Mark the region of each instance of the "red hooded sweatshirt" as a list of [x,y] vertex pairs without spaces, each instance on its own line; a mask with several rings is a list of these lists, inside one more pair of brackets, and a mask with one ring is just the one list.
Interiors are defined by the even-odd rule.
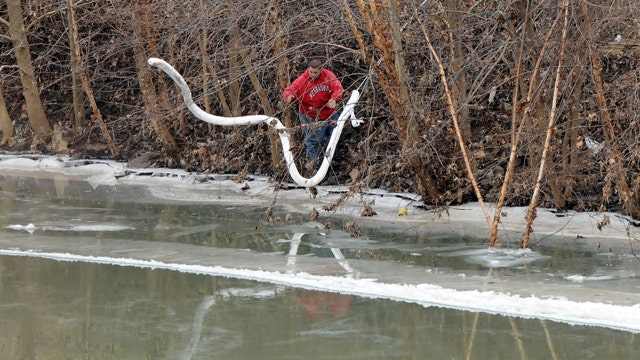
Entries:
[[331,98],[337,102],[341,100],[344,89],[334,73],[326,69],[322,69],[320,74],[316,80],[309,79],[309,69],[299,76],[291,85],[284,90],[283,95],[285,101],[291,94],[299,105],[299,111],[312,117],[316,117],[319,120],[325,120],[333,115],[335,109],[329,108],[326,104]]

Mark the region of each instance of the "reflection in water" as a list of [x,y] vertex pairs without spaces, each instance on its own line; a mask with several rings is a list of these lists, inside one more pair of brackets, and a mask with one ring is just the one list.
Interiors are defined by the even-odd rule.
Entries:
[[[349,306],[353,299],[353,295],[347,295],[311,290],[295,290],[293,298],[295,302],[304,308],[312,320],[323,320],[343,316],[347,311]],[[339,248],[330,248],[331,254],[345,271],[348,277],[354,276],[354,271],[351,267]],[[304,234],[302,233],[297,233],[292,237],[290,250],[288,256],[287,266],[295,265],[295,259],[300,242]],[[317,256],[319,252],[315,252]]]
[[631,333],[533,320],[526,320],[426,307],[419,305],[268,285],[253,282],[159,270],[81,263],[59,262],[45,259],[0,256],[0,346],[3,359],[103,359],[278,359],[301,358],[342,359],[509,359],[516,358],[539,359],[633,359],[637,354],[637,336]]
[[294,301],[305,309],[308,313],[311,319],[316,320],[324,320],[343,316],[347,311],[353,299],[353,295],[346,295],[310,290],[298,290],[293,297]]
[[204,318],[210,307],[214,306],[216,301],[214,296],[206,296],[196,310],[192,333],[190,341],[182,356],[181,360],[188,360],[192,358],[197,348],[200,341],[202,330],[202,325]]

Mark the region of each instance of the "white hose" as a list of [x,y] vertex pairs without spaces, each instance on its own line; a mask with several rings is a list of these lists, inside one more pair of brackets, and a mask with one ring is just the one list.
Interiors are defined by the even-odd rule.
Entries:
[[212,124],[224,126],[247,125],[255,125],[263,122],[272,127],[277,131],[281,141],[283,154],[290,174],[293,181],[299,185],[307,187],[311,187],[320,183],[325,177],[329,169],[331,161],[333,157],[342,131],[345,123],[349,119],[353,127],[359,126],[363,121],[355,117],[354,108],[360,97],[359,90],[353,90],[349,98],[340,115],[324,154],[323,161],[320,167],[314,176],[310,178],[302,177],[295,164],[293,155],[291,151],[290,136],[285,126],[276,118],[265,115],[258,115],[235,117],[225,117],[213,115],[206,112],[197,105],[193,101],[190,89],[182,76],[168,63],[162,59],[154,58],[148,58],[149,65],[157,67],[169,75],[180,88],[184,101],[188,108],[198,119]]

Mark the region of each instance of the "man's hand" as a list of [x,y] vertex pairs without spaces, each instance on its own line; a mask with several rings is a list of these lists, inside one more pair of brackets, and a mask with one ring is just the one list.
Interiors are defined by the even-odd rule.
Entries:
[[285,100],[287,104],[291,104],[289,103],[293,102],[294,98],[294,95],[290,95],[285,99],[287,100]]
[[327,106],[332,109],[335,109],[336,107],[336,101],[333,99],[331,99],[327,102]]

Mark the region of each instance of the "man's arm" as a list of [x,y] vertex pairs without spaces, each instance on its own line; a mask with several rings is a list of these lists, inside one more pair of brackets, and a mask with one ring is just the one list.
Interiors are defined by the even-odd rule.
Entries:
[[291,85],[285,89],[283,93],[283,98],[286,104],[288,104],[292,102],[294,100],[295,96],[295,91],[292,87],[292,85]]
[[341,84],[341,83],[337,78],[332,72],[329,72],[329,76],[330,74],[328,85],[331,90],[331,94],[330,98],[336,102],[341,101],[344,90]]
[[297,78],[294,81],[291,85],[284,90],[283,95],[284,100],[286,104],[290,103],[295,100],[300,96],[299,94],[299,90],[301,87],[304,80],[302,75]]

